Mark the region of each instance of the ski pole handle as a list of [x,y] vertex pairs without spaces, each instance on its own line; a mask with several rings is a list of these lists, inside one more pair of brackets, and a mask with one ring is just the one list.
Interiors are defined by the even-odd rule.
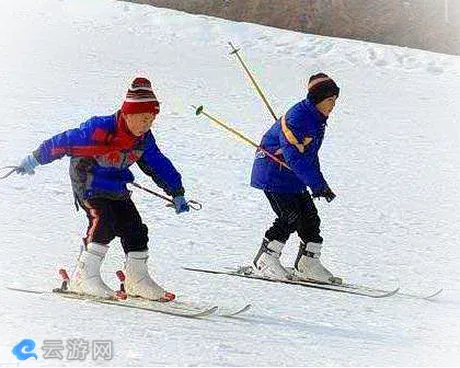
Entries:
[[238,52],[239,52],[240,49],[235,48],[232,42],[228,42],[232,50],[230,53],[236,55],[241,64],[254,86],[256,90],[262,99],[267,108],[274,119],[277,120],[276,114],[274,112],[267,99],[250,71],[242,59]]
[[197,211],[201,210],[203,206],[202,205],[202,204],[194,200],[189,200],[187,203],[189,206],[191,208],[196,211]]
[[[194,210],[197,211],[201,210],[203,206],[202,205],[202,204],[194,200],[189,200],[188,202],[187,200],[187,205]],[[175,207],[173,203],[171,202],[166,205],[166,207],[170,207],[173,208]]]

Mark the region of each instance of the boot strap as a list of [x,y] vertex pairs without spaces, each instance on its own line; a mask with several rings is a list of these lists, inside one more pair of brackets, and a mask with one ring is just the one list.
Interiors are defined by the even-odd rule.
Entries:
[[[281,256],[281,253],[284,246],[284,244],[276,240],[274,240],[267,243],[264,242],[262,246],[264,251],[269,254],[276,254],[277,256]],[[276,249],[271,248],[270,245],[270,244],[276,247]]]
[[307,251],[304,251],[303,254],[304,255],[307,257],[314,258],[319,258],[319,255],[316,253],[311,252]]
[[132,254],[135,253],[140,253],[138,252],[130,252],[129,254],[128,252],[127,258],[138,261],[142,261],[147,262],[147,261],[149,257],[148,253],[140,254]]

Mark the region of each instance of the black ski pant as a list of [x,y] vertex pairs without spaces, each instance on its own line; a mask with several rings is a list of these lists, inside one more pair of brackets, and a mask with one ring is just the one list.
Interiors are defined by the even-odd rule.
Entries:
[[270,241],[276,240],[282,243],[286,242],[292,233],[296,231],[304,244],[309,242],[322,243],[323,239],[320,235],[320,219],[317,210],[309,193],[307,192],[299,194],[287,193],[279,193],[264,191],[265,194],[269,201],[272,208],[278,217],[270,228],[265,232],[265,238]]
[[133,251],[144,251],[148,249],[148,229],[146,225],[142,223],[142,220],[136,206],[130,198],[126,198],[118,200],[103,198],[96,198],[80,201],[80,205],[86,212],[89,223],[86,236],[83,240],[86,245],[92,242],[103,244],[108,244],[116,237],[120,237],[122,246],[125,253]]

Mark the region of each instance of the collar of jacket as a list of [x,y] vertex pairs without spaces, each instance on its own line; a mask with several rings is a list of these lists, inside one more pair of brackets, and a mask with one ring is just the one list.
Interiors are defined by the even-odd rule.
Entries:
[[313,102],[306,98],[302,102],[303,106],[308,110],[312,112],[317,119],[321,126],[327,126],[327,119],[329,118],[321,113]]

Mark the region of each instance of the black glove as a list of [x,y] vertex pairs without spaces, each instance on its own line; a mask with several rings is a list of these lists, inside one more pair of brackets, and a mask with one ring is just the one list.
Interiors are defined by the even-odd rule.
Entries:
[[328,203],[334,200],[336,196],[332,190],[328,187],[318,192],[315,192],[312,194],[313,198],[317,198],[324,197]]

